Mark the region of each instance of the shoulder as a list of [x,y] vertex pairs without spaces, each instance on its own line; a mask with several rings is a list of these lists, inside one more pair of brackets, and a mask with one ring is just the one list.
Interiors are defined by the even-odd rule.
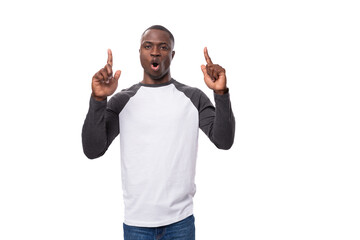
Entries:
[[123,98],[127,96],[127,97],[131,97],[136,94],[136,93],[140,87],[140,84],[138,83],[136,84],[135,84],[128,88],[124,89],[123,89],[119,92],[115,94],[112,98],[116,99]]
[[130,99],[130,98],[134,96],[140,87],[140,84],[135,84],[130,87],[125,89],[124,89],[112,96],[108,103],[108,108],[113,111],[117,113],[120,113],[123,108]]
[[212,105],[209,99],[205,93],[201,90],[198,88],[189,86],[182,83],[178,82],[174,80],[174,84],[177,89],[185,94],[186,97],[188,97],[197,109],[200,109],[204,103]]
[[191,98],[198,97],[201,95],[206,95],[198,88],[189,86],[179,82],[175,80],[173,82],[174,85],[177,89],[178,90],[184,93],[186,96]]

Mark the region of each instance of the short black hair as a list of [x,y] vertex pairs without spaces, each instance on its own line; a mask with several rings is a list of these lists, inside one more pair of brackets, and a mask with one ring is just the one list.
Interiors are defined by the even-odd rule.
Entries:
[[172,42],[173,42],[174,45],[175,43],[174,37],[173,35],[168,29],[161,25],[154,25],[152,26],[151,26],[144,31],[142,35],[142,37],[145,33],[147,31],[151,29],[155,29],[164,31],[168,33]]

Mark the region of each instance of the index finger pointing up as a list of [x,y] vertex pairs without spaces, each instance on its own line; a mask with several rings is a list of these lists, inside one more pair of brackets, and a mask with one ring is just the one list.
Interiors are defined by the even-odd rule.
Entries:
[[108,56],[107,63],[111,65],[112,67],[113,65],[113,60],[112,53],[111,49],[108,49]]
[[210,57],[209,58],[207,47],[204,48],[204,53],[205,59],[208,65],[209,64],[213,64]]

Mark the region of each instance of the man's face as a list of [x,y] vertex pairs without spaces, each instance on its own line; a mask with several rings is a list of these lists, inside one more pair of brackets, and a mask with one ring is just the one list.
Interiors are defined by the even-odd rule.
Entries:
[[156,80],[161,79],[168,73],[170,69],[170,65],[175,53],[173,50],[174,45],[170,38],[169,34],[164,31],[156,29],[151,29],[146,31],[142,37],[141,42],[140,51],[140,61],[145,73],[151,77],[149,78]]

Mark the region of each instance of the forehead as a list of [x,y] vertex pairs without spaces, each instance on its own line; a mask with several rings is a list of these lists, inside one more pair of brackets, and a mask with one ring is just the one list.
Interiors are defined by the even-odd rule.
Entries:
[[155,42],[153,43],[160,42],[165,42],[169,44],[170,45],[172,45],[172,40],[171,42],[170,35],[165,31],[164,31],[157,29],[148,29],[143,35],[141,39],[141,43],[148,42]]

